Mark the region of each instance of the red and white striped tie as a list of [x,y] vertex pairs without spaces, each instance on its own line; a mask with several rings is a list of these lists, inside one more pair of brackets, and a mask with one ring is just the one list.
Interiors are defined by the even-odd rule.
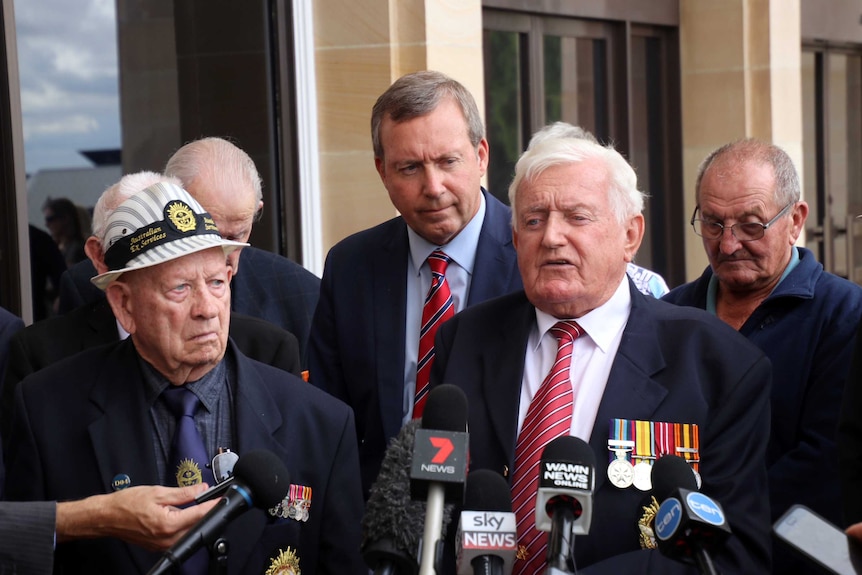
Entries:
[[518,547],[518,557],[513,570],[513,575],[534,575],[543,571],[546,561],[547,533],[535,529],[535,503],[537,492],[539,465],[544,447],[554,439],[570,433],[573,410],[573,394],[569,374],[574,340],[584,332],[575,322],[562,321],[555,324],[549,331],[558,341],[558,350],[554,364],[529,405],[525,419],[516,443],[515,456],[515,466],[512,485],[513,507],[517,519]]
[[430,372],[435,354],[434,349],[434,340],[437,329],[442,323],[453,316],[455,312],[453,300],[445,274],[450,259],[441,249],[436,249],[427,259],[432,275],[431,286],[424,302],[421,325],[417,366],[415,402],[413,412],[413,418],[421,418],[429,390]]

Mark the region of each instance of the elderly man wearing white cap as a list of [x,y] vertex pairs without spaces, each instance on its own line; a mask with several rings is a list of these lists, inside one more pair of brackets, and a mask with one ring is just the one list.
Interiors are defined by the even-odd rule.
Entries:
[[[227,572],[257,574],[288,564],[308,575],[318,573],[366,573],[359,554],[359,527],[362,511],[357,449],[352,412],[345,405],[289,374],[245,357],[228,338],[231,269],[225,261],[228,253],[246,244],[222,239],[212,219],[186,191],[168,181],[150,186],[121,204],[107,220],[105,261],[109,270],[93,278],[93,283],[105,290],[115,317],[132,336],[125,341],[87,351],[48,367],[23,381],[16,393],[15,414],[7,464],[7,496],[19,500],[66,500],[136,485],[187,485],[213,481],[210,460],[225,449],[242,455],[260,448],[272,452],[285,463],[291,481],[281,502],[267,511],[256,509],[241,516],[226,528]],[[65,573],[147,573],[159,556],[115,539],[59,543],[55,561]],[[208,555],[203,551],[184,565],[185,573],[207,573]]]

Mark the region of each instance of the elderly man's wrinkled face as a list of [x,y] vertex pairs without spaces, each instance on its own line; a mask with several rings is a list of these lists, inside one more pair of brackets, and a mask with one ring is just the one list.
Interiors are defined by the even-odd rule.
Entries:
[[640,214],[630,217],[623,226],[613,213],[609,200],[610,175],[601,160],[586,160],[579,163],[554,166],[546,169],[531,181],[522,180],[515,201],[514,239],[519,267],[528,299],[539,309],[558,318],[578,318],[608,301],[618,287],[625,273],[626,265],[634,257],[643,235],[643,218]]
[[212,248],[148,268],[126,273],[108,287],[108,297],[115,315],[130,334],[140,355],[176,385],[199,379],[214,367],[224,356],[229,328],[231,272],[221,248]]

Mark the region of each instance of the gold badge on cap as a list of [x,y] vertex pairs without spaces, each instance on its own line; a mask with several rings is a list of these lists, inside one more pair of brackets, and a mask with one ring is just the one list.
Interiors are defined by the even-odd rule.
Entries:
[[181,232],[189,232],[195,230],[197,223],[194,211],[189,205],[181,201],[177,200],[170,203],[166,209],[166,215],[170,222]]
[[177,485],[180,487],[185,487],[202,483],[202,473],[199,465],[193,459],[182,459],[179,464],[176,473]]
[[283,551],[279,550],[278,556],[271,560],[269,568],[266,570],[264,575],[301,575],[299,564],[299,555],[289,547]]

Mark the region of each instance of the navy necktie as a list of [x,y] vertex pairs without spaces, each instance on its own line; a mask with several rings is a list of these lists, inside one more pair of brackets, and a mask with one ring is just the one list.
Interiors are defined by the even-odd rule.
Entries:
[[169,459],[169,473],[176,477],[176,484],[181,487],[206,482],[210,485],[215,485],[211,470],[206,466],[209,461],[203,440],[195,425],[194,415],[200,402],[199,398],[191,391],[183,386],[177,386],[169,385],[162,394],[165,401],[170,410],[176,418],[176,425],[172,441]]

